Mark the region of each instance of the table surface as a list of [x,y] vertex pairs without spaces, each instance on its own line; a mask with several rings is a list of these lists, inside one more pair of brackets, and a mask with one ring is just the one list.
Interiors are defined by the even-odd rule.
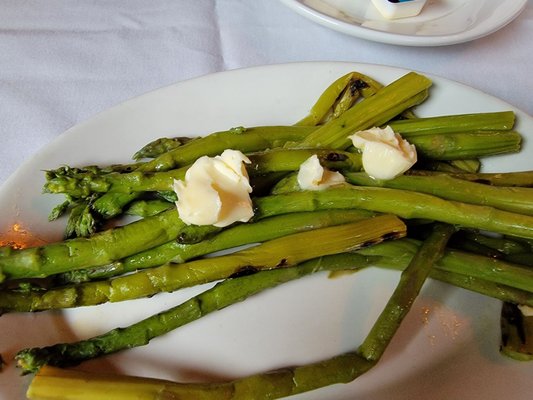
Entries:
[[303,17],[276,0],[150,0],[74,2],[65,0],[29,1],[8,0],[3,3],[0,15],[0,134],[2,138],[0,172],[0,185],[19,166],[65,130],[107,108],[156,88],[209,73],[259,65],[309,61],[348,61],[380,64],[417,70],[465,83],[500,98],[533,116],[533,103],[530,99],[530,91],[533,87],[531,39],[533,35],[533,2],[528,2],[524,11],[515,21],[489,36],[468,43],[438,47],[406,47],[367,41],[328,29]]

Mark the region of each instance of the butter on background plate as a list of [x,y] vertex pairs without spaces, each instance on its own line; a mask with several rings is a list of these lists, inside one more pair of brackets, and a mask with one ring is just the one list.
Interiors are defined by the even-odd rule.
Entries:
[[427,0],[372,0],[372,2],[375,6],[385,18],[390,19],[394,19],[412,17],[418,15],[421,11],[425,4]]

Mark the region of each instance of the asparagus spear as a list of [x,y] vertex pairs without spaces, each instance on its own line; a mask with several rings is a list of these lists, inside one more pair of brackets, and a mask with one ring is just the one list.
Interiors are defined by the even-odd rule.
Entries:
[[191,164],[198,158],[205,155],[212,156],[222,153],[226,149],[232,149],[239,150],[244,153],[260,151],[271,148],[275,148],[283,146],[287,142],[298,142],[310,132],[316,129],[315,127],[295,126],[266,126],[262,127],[241,128],[213,133],[209,135],[187,143],[173,150],[162,154],[156,158],[140,166],[138,170],[145,171],[164,171]]
[[[458,283],[462,280],[457,275],[463,276],[465,280],[477,280],[481,283],[486,282],[493,282],[495,290],[499,284],[502,288],[510,287],[529,294],[521,300],[525,304],[530,304],[533,299],[533,271],[528,267],[480,255],[448,248],[435,266],[435,271],[432,270],[432,274],[438,270],[438,276],[446,279],[446,272]],[[377,255],[390,257],[389,263],[385,264],[386,258],[381,261],[379,266],[392,269],[400,269],[419,248],[420,242],[413,239],[403,239],[392,242],[388,242],[360,250],[359,253],[368,256]],[[481,293],[500,298],[496,290],[493,295],[484,291]],[[463,287],[464,283],[457,286]]]
[[179,137],[175,137],[173,138],[160,138],[153,141],[149,143],[144,146],[133,155],[132,158],[137,161],[141,159],[148,158],[155,158],[160,155],[176,148],[191,141],[197,138]]
[[321,95],[311,109],[308,115],[298,122],[296,125],[303,126],[314,126],[322,124],[332,119],[336,118],[352,106],[361,94],[365,98],[375,94],[383,85],[365,75],[355,72],[351,72],[335,80]]
[[211,226],[198,227],[185,225],[181,220],[176,210],[172,209],[157,215],[120,227],[100,232],[88,238],[77,238],[35,247],[16,250],[9,247],[0,247],[0,269],[8,279],[43,277],[75,269],[79,269],[106,264],[175,239],[179,237],[183,241],[199,241],[207,234],[220,230]]
[[89,280],[108,278],[141,269],[159,266],[167,262],[181,263],[197,257],[247,244],[265,241],[302,231],[321,228],[355,221],[370,217],[374,214],[363,210],[324,210],[324,211],[287,214],[264,219],[257,222],[237,225],[221,232],[198,243],[180,243],[176,241],[172,241],[99,268],[94,268],[87,270],[70,271],[54,278],[56,282],[65,283],[78,283]]
[[367,257],[352,253],[345,253],[322,257],[304,262],[294,267],[263,271],[250,275],[225,280],[219,283],[212,288],[196,296],[177,306],[161,312],[127,327],[117,328],[98,336],[73,343],[62,343],[40,348],[24,349],[16,354],[17,366],[25,373],[37,372],[41,366],[47,365],[63,367],[75,365],[87,360],[116,352],[122,350],[148,344],[151,339],[164,334],[213,312],[243,300],[261,291],[316,272],[325,271],[357,270],[370,265],[380,257]]
[[300,147],[324,147],[341,149],[346,148],[350,145],[348,136],[355,131],[382,125],[409,108],[421,103],[428,95],[427,91],[431,84],[430,79],[415,73],[408,73],[380,90],[374,95],[356,104],[339,117],[328,122],[311,133],[300,143]]
[[438,266],[431,271],[430,278],[438,280],[450,284],[454,286],[474,292],[503,301],[510,302],[514,304],[524,304],[533,305],[533,293],[507,285],[491,281],[486,279],[474,277],[459,273],[453,273],[439,269]]
[[[474,182],[497,186],[520,187],[533,187],[533,171],[522,171],[520,172],[496,173],[462,173],[456,172],[451,174],[453,177]],[[410,170],[407,174],[418,175],[435,176],[441,174],[441,172],[426,171],[418,170]]]
[[108,191],[110,192],[104,193],[93,202],[92,206],[95,211],[101,216],[105,219],[110,219],[121,214],[126,206],[135,200],[139,198],[142,194],[141,192],[127,193],[120,192],[116,192]]
[[175,206],[174,203],[165,200],[159,199],[154,199],[152,200],[141,200],[135,201],[129,205],[125,212],[126,215],[130,215],[134,216],[145,217],[153,216],[159,214],[164,211],[166,211]]
[[413,175],[404,175],[388,180],[378,180],[371,178],[365,173],[346,172],[345,176],[348,182],[358,185],[384,187],[396,189],[410,190],[434,195],[445,199],[459,201],[471,204],[486,205],[500,209],[523,214],[533,215],[533,188],[501,187],[491,186],[455,178],[445,174],[431,176]]
[[[184,399],[197,400],[270,400],[305,392],[336,383],[348,383],[369,370],[375,365],[354,352],[350,352],[322,361],[302,366],[292,367],[254,375],[226,383],[196,383],[186,384],[146,378],[117,376],[102,374],[95,374],[43,366],[32,382],[27,393],[28,398],[32,400],[92,400],[96,398],[105,398],[109,400],[129,399],[148,400]],[[59,393],[58,388],[63,389]]]
[[533,238],[533,217],[500,210],[491,207],[474,205],[441,199],[427,194],[404,190],[372,187],[346,186],[315,192],[302,191],[269,196],[255,199],[256,211],[265,217],[272,212],[279,214],[283,212],[308,211],[330,208],[348,209],[353,208],[361,208],[377,212],[392,213],[406,219],[422,218],[467,227],[527,238]]
[[400,280],[395,290],[369,333],[358,350],[359,354],[368,360],[376,362],[380,359],[401,323],[411,308],[423,285],[430,273],[432,266],[443,256],[446,245],[454,230],[452,226],[444,224],[437,224],[430,235],[422,244],[406,269],[402,272]]
[[[320,256],[350,251],[391,238],[397,238],[405,235],[406,227],[398,218],[390,215],[383,215],[342,225],[297,233],[263,243],[254,247],[216,258],[201,259],[181,264],[169,263],[159,267],[145,270],[106,281],[98,281],[53,289],[43,292],[22,292],[6,291],[0,292],[0,311],[37,311],[52,308],[61,308],[100,304],[106,302],[115,302],[150,296],[160,292],[171,292],[182,288],[209,282],[247,272],[286,267]],[[320,242],[320,246],[308,246],[315,241]]]
[[481,168],[481,161],[478,159],[466,159],[462,160],[453,160],[449,161],[449,165],[457,169],[462,172],[477,173]]
[[505,111],[503,112],[494,112],[470,114],[461,114],[449,116],[441,116],[392,121],[389,124],[394,131],[409,139],[419,135],[465,132],[472,131],[482,131],[509,130],[513,128],[515,121],[515,114],[511,111]]
[[504,237],[499,237],[489,236],[476,231],[461,231],[461,240],[470,240],[487,247],[500,253],[503,255],[509,255],[516,254],[531,253],[533,250],[530,244]]
[[91,201],[81,201],[76,203],[72,206],[65,231],[65,238],[78,237],[87,237],[94,233],[97,225],[97,222],[91,213],[90,214]]
[[[44,188],[45,192],[52,193],[65,193],[74,197],[85,197],[93,193],[118,192],[128,193],[144,191],[159,191],[172,190],[174,180],[183,180],[189,165],[181,168],[160,172],[154,172],[145,173],[138,170],[127,174],[108,174],[97,176],[93,174],[84,174],[58,177],[47,181]],[[361,169],[361,158],[359,154],[325,149],[281,149],[264,152],[249,154],[251,165],[247,166],[248,174],[263,174],[269,172],[284,172],[295,171],[308,158],[313,155],[317,155],[324,166],[336,169]]]
[[468,132],[441,134],[424,135],[414,136],[408,139],[411,143],[415,145],[419,154],[426,158],[438,160],[458,160],[468,158],[479,158],[493,155],[520,151],[521,145],[521,135],[515,131],[480,131],[478,132]]

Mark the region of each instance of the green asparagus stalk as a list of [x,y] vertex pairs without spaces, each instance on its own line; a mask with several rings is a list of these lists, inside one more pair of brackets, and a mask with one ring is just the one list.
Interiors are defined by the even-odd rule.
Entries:
[[76,238],[41,246],[22,249],[13,249],[9,247],[0,247],[0,269],[7,279],[34,278],[44,277],[70,270],[86,268],[101,265],[105,265],[117,260],[162,244],[179,237],[181,241],[199,241],[208,234],[220,230],[211,226],[198,227],[194,226],[188,226],[180,219],[177,210],[173,209],[157,215],[123,226],[100,232],[88,238]]
[[479,131],[510,130],[514,127],[515,121],[515,114],[511,111],[505,111],[503,112],[496,112],[469,114],[463,114],[431,117],[392,121],[388,125],[405,138],[412,138],[419,135],[426,135],[456,133],[460,132]]
[[313,127],[297,126],[266,126],[264,127],[240,128],[213,133],[209,135],[187,143],[175,149],[165,153],[146,163],[142,164],[139,170],[144,171],[164,171],[188,165],[192,163],[198,158],[205,155],[210,156],[214,156],[220,154],[226,149],[232,149],[239,150],[244,153],[250,153],[283,146],[287,142],[297,142],[317,128]]
[[470,158],[480,158],[493,155],[517,152],[521,150],[521,135],[515,131],[480,131],[478,132],[469,132],[442,134],[424,135],[414,136],[408,139],[411,143],[415,145],[418,153],[425,158],[437,160],[458,160]]
[[506,255],[504,258],[510,262],[511,262],[531,267],[533,267],[533,255],[532,251],[527,253],[518,253]]
[[198,138],[180,137],[176,137],[172,138],[159,138],[149,143],[144,146],[133,155],[132,158],[137,161],[141,159],[150,158],[155,158],[163,154],[187,143]]
[[[435,266],[436,270],[465,276],[469,279],[478,279],[494,283],[494,284],[512,287],[526,292],[533,293],[533,270],[530,268],[502,260],[495,259],[481,255],[470,253],[449,248],[440,259]],[[380,266],[393,269],[400,268],[403,262],[417,251],[420,242],[412,239],[404,239],[385,243],[360,250],[359,253],[368,256],[380,255],[382,256],[387,255],[395,261],[388,264],[380,263]],[[525,301],[530,303],[531,299]]]
[[512,240],[511,238],[490,236],[476,231],[466,231],[461,233],[462,235],[461,240],[470,240],[494,250],[505,255],[531,253],[533,250],[529,244],[522,241]]
[[522,139],[520,134],[514,131],[484,131],[482,132],[469,132],[425,135],[417,136],[408,139],[416,148],[418,154],[424,163],[428,160],[455,161],[470,158],[481,158],[494,155],[519,151]]
[[493,258],[500,259],[505,259],[505,254],[498,251],[469,238],[461,234],[457,234],[450,242],[450,246],[456,249],[482,255]]
[[[174,149],[164,153],[147,163],[139,163],[121,168],[120,172],[132,172],[135,168],[146,172],[167,170],[188,165],[202,155],[214,156],[229,148],[247,152],[259,151],[282,146],[286,141],[299,141],[316,127],[271,126],[266,127],[236,128],[225,131],[217,132],[202,138],[196,138]],[[85,173],[85,183],[75,192],[77,196],[84,197],[88,196],[98,183],[107,186],[105,180],[96,182],[103,174],[117,172],[117,168],[101,169],[92,167],[78,168],[64,167],[47,173],[48,181],[61,180],[75,186],[80,183],[78,179],[73,179],[72,176],[78,176]],[[138,197],[138,193],[120,193],[108,192],[94,202],[93,208],[106,218],[110,218],[121,213],[125,205]],[[97,192],[105,192],[102,186]],[[88,184],[94,177],[95,183]]]
[[458,169],[462,172],[472,173],[476,173],[480,171],[481,167],[481,161],[478,159],[466,159],[462,160],[453,160],[449,161],[449,163],[453,168],[457,168]]
[[370,187],[343,186],[322,191],[304,191],[268,196],[255,199],[255,204],[258,213],[265,217],[271,213],[280,214],[284,212],[309,211],[331,208],[344,209],[359,208],[377,212],[392,213],[406,219],[427,219],[477,229],[527,238],[533,238],[533,217],[509,212],[486,206],[481,206],[446,200],[427,194],[404,190]]
[[93,234],[96,230],[97,222],[90,211],[91,206],[90,201],[80,201],[73,204],[72,208],[71,208],[65,231],[65,238],[80,237],[87,237]]
[[311,133],[300,143],[300,147],[315,147],[343,149],[350,145],[348,136],[356,131],[382,125],[409,108],[421,103],[428,95],[427,91],[431,84],[430,79],[415,73],[409,73],[378,91],[375,95],[357,103],[339,117],[328,122]]
[[[456,178],[474,182],[497,186],[520,187],[533,187],[533,171],[523,171],[519,172],[497,173],[460,173],[458,172],[449,174]],[[410,170],[407,174],[433,176],[441,174],[441,172],[426,171],[420,170]]]
[[361,154],[337,150],[323,149],[277,149],[248,155],[252,163],[247,169],[251,175],[263,174],[271,172],[288,172],[297,171],[302,163],[315,154],[318,157],[320,164],[329,169],[342,170],[352,170],[359,171],[362,167]]
[[97,398],[105,398],[109,400],[135,399],[144,400],[186,399],[191,400],[271,400],[301,393],[337,383],[348,383],[368,371],[374,364],[364,359],[354,352],[350,352],[322,361],[306,365],[294,367],[253,375],[225,383],[196,383],[186,384],[146,378],[116,376],[67,370],[51,367],[43,367],[32,381],[27,393],[28,398],[32,400],[91,400]]
[[128,164],[113,164],[104,166],[94,165],[89,165],[81,167],[73,167],[64,165],[58,168],[45,171],[45,177],[47,180],[52,179],[59,177],[66,176],[70,176],[78,174],[84,174],[97,176],[99,175],[111,173],[124,173],[131,172],[142,164],[140,163],[132,163]]
[[303,126],[314,126],[322,124],[332,119],[336,118],[352,106],[361,94],[366,98],[374,94],[384,86],[366,75],[355,72],[351,72],[335,80],[321,95],[311,109],[308,115],[298,122],[296,125]]
[[525,266],[533,267],[533,252],[530,245],[524,241],[519,241],[504,237],[493,237],[482,234],[478,232],[471,232],[461,232],[461,235],[453,240],[452,246],[457,249],[485,255],[494,258]]
[[319,125],[330,118],[332,118],[337,104],[345,105],[346,103],[348,109],[354,103],[359,96],[359,93],[352,77],[352,72],[339,78],[330,85],[321,95],[317,101],[312,107],[308,115],[295,124],[301,126],[314,126]]
[[257,222],[237,225],[221,232],[200,242],[189,244],[172,241],[99,268],[71,271],[55,277],[55,282],[66,283],[79,283],[89,280],[108,278],[141,269],[155,267],[168,262],[180,263],[212,253],[248,244],[261,242],[303,231],[337,225],[371,217],[373,213],[362,210],[324,210],[324,211],[287,214],[264,219]]
[[524,304],[533,305],[533,293],[510,286],[488,280],[481,278],[477,278],[470,276],[457,273],[451,273],[437,268],[431,271],[430,278],[467,290],[490,297],[503,301],[510,302],[514,304]]
[[165,200],[157,199],[151,200],[141,200],[135,201],[129,205],[125,212],[126,215],[129,215],[143,217],[148,217],[156,215],[175,207],[175,204]]
[[[498,268],[500,263],[489,257],[478,255],[474,258],[467,252],[459,252],[455,251],[455,263],[450,263],[445,256],[430,270],[430,277],[445,283],[497,299],[517,304],[533,305],[533,292],[516,288],[508,285],[502,284],[497,276],[493,275],[490,280],[472,276],[471,263],[477,263],[482,268]],[[366,249],[359,250],[358,253],[368,256],[381,256],[376,267],[401,271],[406,268],[418,250],[421,242],[411,239],[401,239],[396,241],[379,244]],[[522,279],[518,275],[517,280]]]
[[34,372],[44,365],[63,367],[76,365],[84,361],[126,349],[146,345],[153,338],[160,336],[211,313],[241,301],[266,289],[321,271],[332,271],[356,270],[369,266],[380,257],[367,257],[353,253],[344,253],[310,260],[294,267],[263,271],[250,275],[224,280],[208,290],[175,307],[166,310],[127,327],[117,328],[98,336],[77,342],[56,344],[42,348],[32,348],[19,351],[16,356],[17,364],[24,374]]
[[383,187],[396,189],[411,190],[436,196],[446,199],[472,204],[485,205],[508,211],[529,215],[533,215],[533,188],[499,187],[470,182],[444,174],[431,176],[413,175],[402,175],[390,180],[377,180],[370,177],[365,173],[345,172],[346,181],[356,185]]
[[105,193],[104,193],[93,202],[92,207],[97,213],[105,219],[110,219],[121,214],[127,205],[139,198],[142,194],[141,192],[128,193],[120,192],[114,192],[110,191]]
[[391,296],[382,312],[358,350],[359,354],[368,360],[375,362],[379,360],[402,322],[410,310],[423,285],[430,273],[432,266],[443,256],[446,245],[454,230],[452,226],[444,224],[437,224],[431,234],[422,244],[406,269],[402,272],[400,280],[395,290]]
[[[145,173],[138,170],[127,174],[108,174],[99,176],[83,174],[48,180],[45,185],[44,190],[49,193],[64,193],[76,197],[84,197],[95,192],[121,192],[126,193],[150,191],[171,191],[175,180],[183,180],[189,165],[181,168],[160,172]],[[299,166],[308,158],[313,155],[317,155],[322,164],[329,168],[340,169],[361,169],[361,158],[359,154],[333,150],[313,149],[281,149],[247,155],[252,163],[246,168],[250,174],[264,174],[268,172],[288,172],[298,170]]]
[[[402,237],[406,232],[406,227],[398,218],[390,215],[383,215],[351,223],[293,234],[266,242],[254,247],[216,258],[201,259],[181,264],[169,263],[159,267],[145,270],[104,281],[87,282],[83,284],[52,289],[44,292],[22,292],[6,291],[0,292],[0,311],[37,311],[52,308],[62,308],[101,304],[107,302],[115,302],[150,296],[160,292],[171,292],[179,289],[230,277],[240,273],[293,266],[304,261],[321,256],[340,253],[377,243],[386,239]],[[319,242],[321,246],[308,246],[314,242]]]

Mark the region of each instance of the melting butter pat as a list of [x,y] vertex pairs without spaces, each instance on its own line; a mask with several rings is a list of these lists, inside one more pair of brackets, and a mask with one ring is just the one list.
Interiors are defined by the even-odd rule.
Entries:
[[338,172],[331,171],[325,168],[321,165],[317,155],[313,155],[301,164],[298,172],[297,179],[300,188],[307,190],[322,190],[331,186],[340,184],[345,182],[344,176]]
[[247,222],[253,215],[252,202],[250,196],[252,190],[244,163],[250,163],[249,159],[239,151],[229,149],[224,151],[220,156],[212,157],[204,156],[199,158],[186,172],[184,181],[174,180],[174,190],[178,197],[176,205],[181,219],[188,225],[213,225],[219,227],[224,227],[238,221]]
[[388,126],[385,128],[372,128],[368,130],[357,132],[349,137],[352,141],[353,145],[362,152],[362,160],[363,168],[368,175],[376,179],[386,180],[391,179],[403,173],[416,163],[417,157],[415,146],[405,140]]

